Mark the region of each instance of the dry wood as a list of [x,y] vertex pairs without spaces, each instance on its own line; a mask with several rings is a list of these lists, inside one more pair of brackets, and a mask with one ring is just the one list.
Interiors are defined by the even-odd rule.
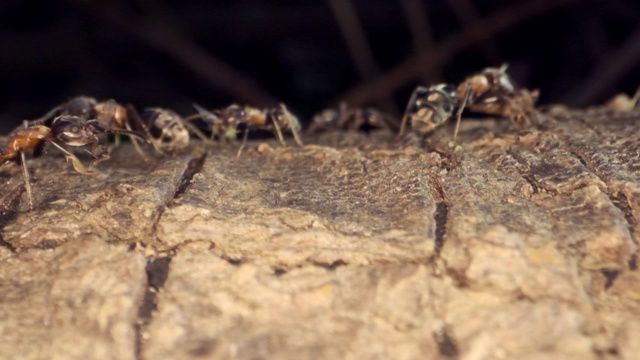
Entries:
[[4,169],[0,223],[0,358],[279,358],[634,359],[640,350],[636,340],[640,335],[640,273],[637,267],[640,207],[640,114],[596,108],[582,111],[556,107],[540,115],[535,128],[515,130],[505,121],[465,119],[456,149],[447,148],[452,129],[443,128],[424,140],[411,136],[401,140],[389,134],[332,134],[305,139],[306,147],[254,146],[236,161],[234,147],[221,145],[208,150],[197,144],[182,154],[146,165],[126,145],[115,150],[113,159],[100,165],[101,172],[94,176],[78,175],[55,153],[28,162],[34,176],[34,212],[26,212],[19,167]]

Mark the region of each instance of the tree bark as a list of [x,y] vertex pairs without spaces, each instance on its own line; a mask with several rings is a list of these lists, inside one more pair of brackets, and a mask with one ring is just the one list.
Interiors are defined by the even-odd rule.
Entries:
[[196,142],[184,153],[146,163],[127,144],[117,148],[94,176],[79,175],[55,151],[27,162],[33,177],[34,211],[28,213],[18,166],[2,170],[0,227],[0,358],[50,358],[81,359],[296,358],[635,359],[640,352],[640,273],[637,269],[640,207],[640,114],[599,108],[572,110],[557,106],[538,115],[538,123],[530,129],[514,129],[505,120],[465,120],[457,148],[447,147],[452,128],[442,128],[423,140],[412,135],[400,140],[389,134],[330,133],[307,139],[304,148],[254,144],[236,161],[235,147],[224,143],[208,149]]

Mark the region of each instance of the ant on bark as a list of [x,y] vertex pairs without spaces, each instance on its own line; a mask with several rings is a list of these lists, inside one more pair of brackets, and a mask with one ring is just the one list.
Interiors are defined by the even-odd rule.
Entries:
[[[63,153],[67,160],[71,162],[76,172],[83,174],[92,174],[94,165],[109,158],[103,136],[107,134],[125,134],[131,136],[136,136],[144,139],[144,135],[137,132],[123,129],[109,128],[96,119],[87,120],[75,115],[60,115],[50,120],[30,122],[25,121],[23,127],[13,131],[8,140],[4,150],[0,155],[0,166],[13,162],[21,164],[29,205],[29,211],[33,209],[32,193],[30,183],[30,179],[26,161],[26,154],[31,152],[35,156],[41,155],[47,144],[51,144]],[[75,155],[63,146],[78,147],[91,146],[90,150],[86,150],[93,158],[88,168]]]
[[212,133],[209,138],[199,129],[196,126],[189,124],[189,128],[199,137],[205,141],[211,142],[213,138],[224,139],[235,139],[239,133],[243,134],[242,142],[236,157],[239,158],[245,146],[248,139],[249,132],[253,130],[265,130],[275,132],[281,144],[286,147],[283,134],[283,129],[291,132],[296,142],[300,146],[304,146],[299,134],[301,130],[301,126],[298,118],[291,113],[287,108],[285,104],[281,103],[277,108],[263,109],[262,110],[251,106],[242,106],[234,104],[222,109],[210,111],[196,104],[193,105],[199,113],[185,118],[186,122],[196,119],[200,119],[205,123],[205,127],[204,131]]
[[427,134],[454,117],[454,110],[458,109],[455,113],[456,124],[453,139],[450,145],[454,145],[457,138],[462,112],[466,108],[481,113],[506,117],[515,125],[519,127],[530,125],[532,115],[535,111],[535,103],[539,95],[538,90],[530,91],[526,89],[517,87],[506,73],[507,65],[505,64],[498,68],[487,68],[480,72],[468,77],[457,86],[449,84],[441,84],[430,87],[418,86],[412,94],[406,109],[400,128],[400,135],[404,135],[407,123],[417,132],[421,134]]

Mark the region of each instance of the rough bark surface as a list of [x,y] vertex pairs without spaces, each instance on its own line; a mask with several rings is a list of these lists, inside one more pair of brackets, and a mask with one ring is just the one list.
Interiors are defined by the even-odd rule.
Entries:
[[451,128],[442,128],[426,139],[378,134],[331,133],[308,139],[305,148],[252,145],[238,161],[231,144],[207,149],[198,143],[182,154],[145,164],[128,145],[114,150],[113,159],[100,165],[100,173],[90,176],[76,174],[52,148],[47,156],[27,161],[33,174],[35,211],[27,212],[19,166],[4,168],[0,174],[5,184],[0,192],[0,358],[59,359],[319,358],[566,359],[636,359],[640,351],[640,272],[637,265],[640,209],[640,115],[597,108],[582,111],[556,107],[539,114],[536,127],[516,130],[503,120],[465,120],[458,147],[449,149]]

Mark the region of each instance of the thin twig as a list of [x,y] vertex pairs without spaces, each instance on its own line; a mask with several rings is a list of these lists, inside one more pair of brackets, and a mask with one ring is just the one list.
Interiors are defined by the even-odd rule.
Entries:
[[336,102],[343,100],[354,106],[361,106],[377,99],[384,98],[406,84],[411,82],[426,71],[431,71],[440,64],[447,60],[460,51],[488,38],[496,33],[508,29],[529,19],[582,0],[530,0],[526,2],[501,9],[489,16],[473,23],[446,39],[432,52],[424,51],[409,58],[372,81],[356,85],[337,98]]

